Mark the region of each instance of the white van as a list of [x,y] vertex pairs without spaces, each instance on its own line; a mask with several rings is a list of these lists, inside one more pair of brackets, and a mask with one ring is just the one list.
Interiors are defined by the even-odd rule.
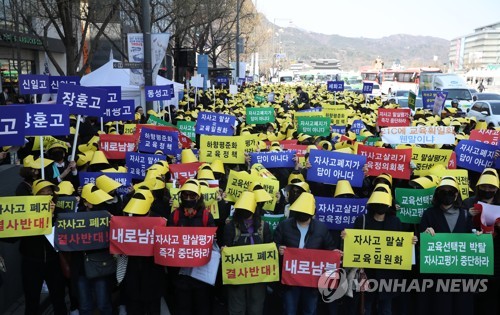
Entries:
[[450,107],[452,99],[457,99],[459,102],[459,106],[464,112],[472,106],[472,96],[466,83],[462,78],[455,74],[427,73],[423,73],[420,78],[419,95],[424,90],[439,90],[448,92],[447,98],[445,104],[446,107]]
[[281,84],[292,84],[294,80],[294,76],[293,72],[289,71],[281,71],[278,76],[280,85]]

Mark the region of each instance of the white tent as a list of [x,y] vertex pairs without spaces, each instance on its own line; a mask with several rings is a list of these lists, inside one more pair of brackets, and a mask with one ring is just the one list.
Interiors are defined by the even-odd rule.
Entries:
[[[113,62],[119,62],[118,60],[112,59],[102,66],[81,78],[80,84],[83,86],[121,86],[122,94],[122,99],[134,99],[136,107],[142,104],[143,107],[146,107],[142,103],[141,92],[141,88],[130,84],[130,69],[117,69],[113,68]],[[183,84],[172,81],[158,75],[156,81],[157,86],[174,84],[175,97],[169,101],[165,101],[164,105],[171,104],[178,105],[178,93],[184,89]],[[143,89],[142,93],[144,93]]]

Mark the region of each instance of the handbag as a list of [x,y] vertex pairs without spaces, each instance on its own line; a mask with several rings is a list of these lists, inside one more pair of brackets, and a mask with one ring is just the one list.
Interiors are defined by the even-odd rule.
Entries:
[[89,279],[93,279],[101,277],[109,276],[115,274],[117,267],[115,258],[107,252],[101,251],[97,251],[99,252],[85,253],[84,258],[84,266],[85,276]]

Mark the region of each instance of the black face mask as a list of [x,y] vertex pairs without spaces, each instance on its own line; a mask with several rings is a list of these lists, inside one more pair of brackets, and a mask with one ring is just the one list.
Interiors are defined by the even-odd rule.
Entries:
[[490,199],[494,197],[496,193],[496,191],[487,191],[479,189],[478,188],[477,195],[478,199],[483,200],[483,199],[485,200]]
[[311,215],[304,213],[295,211],[291,211],[290,213],[292,217],[296,219],[299,222],[305,222],[311,218]]
[[379,215],[382,215],[387,213],[389,209],[389,206],[381,204],[373,204],[369,206],[370,210],[374,212]]
[[290,205],[294,203],[298,198],[300,196],[301,192],[297,192],[293,190],[290,190],[288,198],[288,201]]
[[64,159],[64,152],[59,150],[51,152],[51,156],[53,160],[58,161],[60,161]]
[[187,200],[181,199],[181,205],[185,208],[195,208],[196,204],[197,204],[197,200]]
[[439,190],[436,196],[438,203],[445,206],[452,205],[456,198],[455,195],[455,193],[451,193],[447,191],[441,190]]

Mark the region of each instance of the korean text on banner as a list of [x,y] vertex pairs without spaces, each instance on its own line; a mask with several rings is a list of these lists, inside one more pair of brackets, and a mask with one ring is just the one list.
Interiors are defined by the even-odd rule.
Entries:
[[0,107],[0,146],[23,146],[25,143],[25,133],[26,111],[26,106],[20,105],[5,105]]
[[368,199],[342,198],[315,197],[316,203],[316,218],[327,226],[331,230],[342,230],[348,228],[352,228],[354,225],[355,219],[359,216],[367,213],[366,202],[367,204]]
[[330,129],[331,119],[328,117],[298,117],[298,132],[316,136],[328,136],[330,133]]
[[59,88],[60,83],[61,84],[67,84],[80,85],[80,79],[82,79],[78,76],[49,76],[50,92],[51,93],[57,93]]
[[132,183],[131,178],[131,174],[127,173],[119,173],[97,172],[80,172],[78,173],[80,184],[81,186],[88,184],[95,184],[96,180],[99,176],[105,175],[118,182],[122,184],[122,186],[117,188],[117,194],[124,195],[130,193],[129,188]]
[[150,115],[147,121],[147,124],[155,125],[156,126],[160,126],[175,127],[174,125],[168,122],[163,120],[163,119],[156,117],[152,115]]
[[368,170],[368,176],[377,176],[383,173],[389,173],[393,178],[410,179],[411,173],[410,163],[412,155],[412,149],[404,149],[398,150],[383,148],[372,147],[364,145],[359,145],[357,154],[366,156],[367,160],[366,163]]
[[428,170],[433,166],[437,164],[441,164],[447,166],[450,160],[452,152],[451,150],[437,149],[416,147],[412,147],[412,162],[416,165],[416,169],[414,171],[415,175],[423,176],[428,175]]
[[344,248],[343,267],[350,267],[384,269],[411,270],[413,246],[412,243],[413,233],[407,232],[384,231],[372,230],[346,229],[346,236],[344,240]]
[[154,248],[154,262],[162,266],[183,267],[197,267],[205,265],[210,261],[212,247],[215,235],[216,227],[160,227],[158,226],[154,228],[155,241]]
[[196,141],[196,137],[195,126],[196,122],[192,121],[178,121],[177,124],[177,126],[180,132],[186,136],[192,141],[194,142]]
[[146,174],[146,170],[152,165],[161,160],[166,161],[166,155],[149,154],[130,152],[126,152],[126,164],[128,173],[130,173],[133,179],[144,179]]
[[56,207],[60,209],[64,212],[76,212],[79,201],[76,196],[58,196],[57,200]]
[[20,94],[45,94],[50,92],[49,75],[24,74],[19,74],[19,84]]
[[279,151],[277,152],[258,152],[250,153],[251,161],[252,165],[256,163],[262,164],[265,168],[292,168],[295,166],[295,162],[293,159],[296,151]]
[[171,100],[174,96],[174,86],[172,83],[171,85],[159,86],[145,86],[145,89],[146,101],[154,101]]
[[25,135],[34,136],[48,136],[46,135],[58,136],[69,135],[70,131],[69,110],[68,106],[57,104],[31,104],[25,107],[26,109]]
[[497,146],[500,144],[500,131],[496,130],[471,130],[469,140],[473,140]]
[[60,84],[57,97],[57,103],[69,106],[69,110],[71,114],[99,117],[103,117],[107,106],[108,94],[106,90],[92,87],[78,86],[71,84]]
[[199,134],[208,135],[231,136],[234,134],[234,129],[236,118],[235,116],[231,115],[213,113],[205,112],[199,112],[196,125],[196,133]]
[[276,229],[280,222],[286,219],[284,215],[285,214],[275,214],[277,215],[269,214],[265,214],[261,217],[263,221],[268,223],[272,234],[274,234],[275,229]]
[[38,235],[50,234],[52,230],[52,215],[50,208],[51,196],[21,196],[17,197],[0,197],[0,238],[29,236]]
[[434,108],[435,100],[438,93],[444,93],[446,99],[448,93],[447,91],[429,90],[424,90],[423,92],[422,90],[422,95],[423,109],[433,110]]
[[153,256],[154,252],[154,243],[155,239],[154,230],[155,226],[166,226],[166,220],[161,217],[128,217],[112,216],[110,224],[110,254],[123,254],[131,256]]
[[200,138],[200,161],[209,163],[217,159],[221,159],[224,163],[239,164],[245,164],[245,158],[242,139],[240,136],[210,136],[202,135]]
[[104,122],[115,121],[123,121],[134,120],[135,118],[134,110],[135,108],[134,100],[121,100],[114,102],[110,102],[108,98],[108,103],[103,119]]
[[245,171],[238,172],[231,170],[229,175],[225,192],[226,196],[225,200],[228,201],[235,202],[239,197],[243,191],[247,191],[250,183],[256,182],[260,182],[262,186],[270,195],[273,199],[264,203],[263,210],[274,211],[275,206],[277,201],[276,194],[279,190],[279,181],[273,179],[261,177],[256,175],[252,175]]
[[275,121],[275,117],[274,108],[253,108],[247,107],[246,110],[246,124],[265,124],[271,122],[271,123]]
[[362,169],[366,162],[366,157],[358,155],[320,150],[311,150],[309,160],[312,166],[307,173],[307,180],[323,183],[332,184],[336,184],[338,180],[343,179],[349,180],[353,187],[362,187],[362,185],[364,174]]
[[244,246],[226,247],[222,250],[222,272],[223,284],[239,285],[244,284],[272,282],[279,280],[279,260],[278,251],[275,243],[265,243],[267,244],[248,245]]
[[179,135],[177,131],[167,131],[151,129],[143,127],[141,131],[139,145],[139,151],[149,153],[154,153],[159,150],[164,154],[169,155],[175,155],[179,151],[178,144],[178,135]]
[[439,170],[428,173],[431,175],[435,175],[440,177],[447,176],[454,176],[457,181],[459,186],[460,192],[463,201],[469,197],[469,184],[468,171],[464,169],[454,169],[452,170],[446,169],[444,170]]
[[433,236],[427,233],[420,233],[421,250],[420,259],[420,273],[427,273],[452,274],[466,274],[493,275],[494,269],[494,256],[493,239],[491,234],[476,235],[471,233],[437,233]]
[[111,216],[108,211],[92,211],[90,212],[64,213],[59,214],[56,223],[54,240],[56,249],[62,251],[81,251],[101,249],[109,247],[109,223]]
[[305,249],[293,248],[287,247],[284,252],[282,272],[282,283],[286,285],[316,288],[318,287],[318,281],[321,275],[326,271],[335,270],[340,268],[340,264],[341,254],[336,251],[325,250]]
[[410,109],[391,109],[379,108],[378,113],[377,122],[378,126],[383,127],[389,126],[396,127],[402,126],[405,127],[410,125],[410,121],[411,111]]
[[[157,125],[148,125],[140,124],[136,125],[135,136],[139,137],[142,130],[142,128],[146,128],[150,129],[168,131],[174,131],[179,133],[178,137],[179,139],[179,143],[181,144],[182,148],[191,148],[191,145],[192,141],[187,137],[181,133],[180,133],[178,129],[169,123],[165,122],[164,121],[158,118],[151,115],[148,120],[148,121],[156,119],[156,123],[157,122],[161,121],[162,123],[161,124]],[[163,122],[165,123],[164,125]]]
[[455,144],[454,127],[446,126],[417,126],[415,127],[389,127],[381,129],[381,137],[383,142],[389,144]]
[[397,212],[397,216],[402,223],[419,224],[424,211],[428,208],[432,206],[432,201],[435,187],[425,189],[416,189],[396,188],[395,194],[396,198],[396,203],[400,206],[400,210]]
[[476,141],[468,140],[461,140],[458,144],[455,149],[457,156],[457,166],[469,170],[481,173],[485,168],[493,167],[492,166],[494,162],[495,152],[498,148],[497,146]]
[[107,159],[125,159],[127,152],[134,152],[136,149],[136,137],[132,135],[124,135],[102,134],[98,136],[100,137],[99,146],[100,150],[103,151]]
[[181,182],[182,184],[186,180],[190,178],[194,178],[195,177],[199,167],[202,163],[198,162],[194,162],[192,163],[174,164],[170,164],[169,167],[169,172],[171,173],[172,179],[174,179]]

